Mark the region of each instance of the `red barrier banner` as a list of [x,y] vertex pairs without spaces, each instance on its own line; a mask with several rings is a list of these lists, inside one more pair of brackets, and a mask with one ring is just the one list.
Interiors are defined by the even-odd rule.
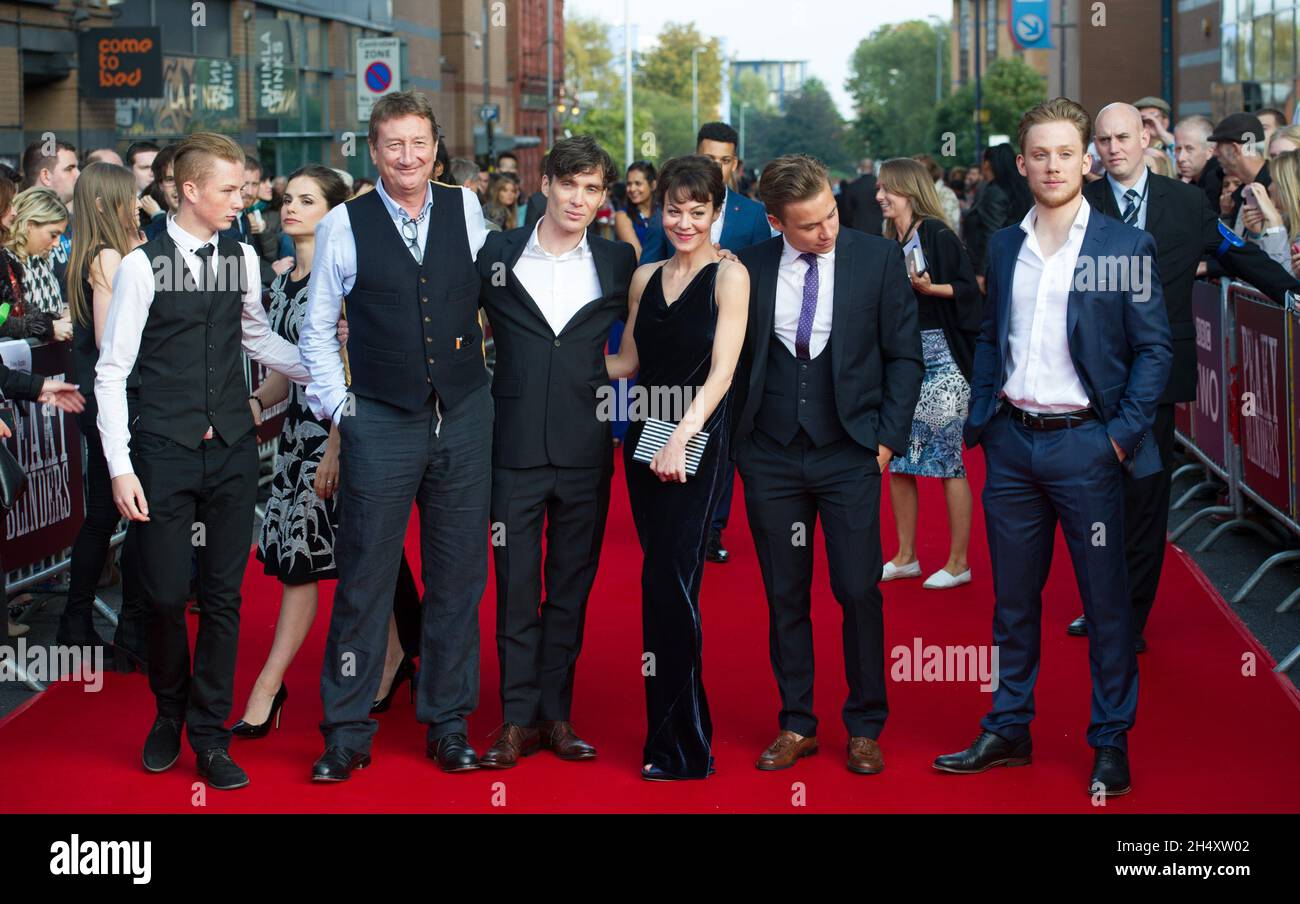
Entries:
[[[28,402],[15,402],[16,420],[14,435],[2,442],[23,467],[28,482],[12,509],[5,514],[2,537],[4,570],[14,570],[53,555],[72,545],[84,519],[81,436],[75,416],[50,407]],[[68,381],[71,367],[71,342],[32,347],[32,372]]]
[[1224,399],[1227,382],[1225,366],[1222,302],[1221,291],[1216,284],[1197,281],[1193,286],[1192,301],[1197,373],[1197,396],[1195,402],[1188,406],[1192,429],[1184,432],[1209,459],[1226,470],[1225,427]]
[[1195,442],[1193,426],[1193,409],[1194,403],[1178,402],[1175,406],[1175,429],[1184,436]]
[[1288,384],[1285,366],[1287,312],[1277,306],[1238,294],[1235,307],[1241,381],[1241,397],[1232,401],[1240,410],[1243,483],[1280,512],[1289,514],[1291,507],[1291,473]]

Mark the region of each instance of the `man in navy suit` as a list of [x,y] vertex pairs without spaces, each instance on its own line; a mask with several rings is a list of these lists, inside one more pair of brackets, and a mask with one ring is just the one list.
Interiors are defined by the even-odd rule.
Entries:
[[1115,796],[1130,791],[1126,736],[1136,716],[1138,680],[1124,538],[1124,471],[1139,479],[1161,470],[1159,450],[1149,436],[1172,363],[1172,343],[1152,236],[1095,211],[1082,196],[1083,178],[1090,168],[1091,117],[1075,102],[1059,97],[1029,110],[1020,123],[1018,169],[1026,177],[1036,202],[1020,224],[997,231],[990,243],[987,298],[982,331],[977,343],[965,443],[984,447],[987,473],[983,497],[995,591],[993,640],[999,652],[999,673],[981,735],[967,750],[936,758],[934,768],[952,773],[977,773],[998,765],[1027,765],[1031,759],[1030,731],[1040,650],[1042,591],[1050,569],[1056,524],[1062,525],[1089,627],[1092,702],[1087,741],[1096,750],[1088,793]]
[[[711,232],[712,242],[721,248],[735,253],[780,234],[770,227],[763,205],[732,189],[736,171],[740,163],[737,153],[739,137],[734,128],[724,122],[711,122],[703,125],[698,132],[696,153],[710,158],[721,167],[724,183],[728,186],[721,215],[714,221]],[[729,470],[714,514],[706,551],[707,559],[716,562],[726,562],[729,554],[722,544],[721,534],[728,522],[732,498],[734,472]],[[673,248],[665,237],[660,213],[656,212],[649,224],[640,262],[644,264],[665,260],[672,256]]]

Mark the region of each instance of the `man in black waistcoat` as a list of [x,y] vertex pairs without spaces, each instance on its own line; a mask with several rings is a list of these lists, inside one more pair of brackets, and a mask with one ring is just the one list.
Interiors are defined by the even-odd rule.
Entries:
[[[627,316],[627,291],[638,261],[631,245],[601,238],[587,231],[617,174],[611,158],[591,137],[558,140],[549,154],[542,186],[547,206],[537,225],[490,235],[478,259],[483,304],[491,321],[497,356],[492,388],[496,414],[493,445],[492,538],[497,590],[497,638],[504,723],[493,746],[481,759],[482,766],[507,769],[543,746],[567,761],[595,758],[597,749],[577,736],[570,719],[575,667],[581,647],[586,606],[597,569],[609,502],[613,449],[609,416],[600,417],[602,398],[609,390],[605,346],[612,321]],[[543,561],[543,526],[547,540]]]
[[887,716],[882,603],[878,582],[883,565],[879,531],[880,477],[891,457],[906,448],[924,371],[916,304],[898,243],[841,227],[825,167],[811,157],[795,155],[772,160],[763,171],[759,189],[771,224],[784,235],[739,252],[751,278],[749,326],[734,381],[733,454],[744,484],[746,504],[769,606],[770,657],[781,696],[780,733],[755,764],[761,770],[785,769],[817,750],[813,694],[813,648],[810,616],[814,526],[822,519],[832,591],[843,610],[844,664],[850,694],[841,712],[849,734],[847,767],[863,775],[880,772],[884,764],[877,741]]
[[[340,427],[339,527],[335,550],[339,573],[322,672],[324,753],[313,766],[314,781],[339,782],[370,762],[371,741],[378,724],[369,717],[382,677],[391,604],[412,504],[419,506],[424,588],[416,715],[428,727],[426,753],[449,773],[476,769],[479,761],[466,736],[466,720],[477,704],[479,645],[478,607],[485,585],[493,410],[478,319],[480,281],[474,260],[487,235],[475,193],[430,182],[439,134],[433,112],[423,93],[399,92],[378,100],[369,119],[369,149],[380,174],[376,189],[332,210],[317,228],[315,258],[299,349],[312,378],[306,394],[317,415]],[[345,385],[336,321],[346,300],[351,390]]]
[[[294,346],[270,331],[262,305],[256,253],[251,247],[217,235],[242,211],[243,151],[225,135],[196,132],[180,143],[174,165],[181,205],[162,234],[124,257],[114,281],[113,299],[102,340],[95,385],[100,430],[116,505],[138,534],[141,588],[150,608],[148,670],[159,713],[144,745],[143,763],[148,772],[164,772],[179,758],[182,722],[197,756],[198,773],[216,790],[246,786],[248,778],[227,754],[230,732],[223,727],[231,708],[238,636],[241,584],[247,560],[258,473],[256,439],[241,351],[298,382],[308,378]],[[185,617],[194,549],[198,550],[201,613],[192,666]],[[138,361],[139,387],[135,418],[128,423],[126,383]]]

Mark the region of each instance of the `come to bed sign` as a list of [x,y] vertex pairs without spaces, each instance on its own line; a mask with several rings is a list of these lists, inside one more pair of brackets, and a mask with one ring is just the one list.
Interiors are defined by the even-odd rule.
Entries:
[[162,96],[162,52],[159,27],[122,27],[91,29],[78,34],[79,87],[83,96],[97,98],[156,98]]
[[369,120],[372,107],[378,99],[390,93],[401,91],[400,64],[400,38],[359,38],[356,43],[357,119],[363,123]]

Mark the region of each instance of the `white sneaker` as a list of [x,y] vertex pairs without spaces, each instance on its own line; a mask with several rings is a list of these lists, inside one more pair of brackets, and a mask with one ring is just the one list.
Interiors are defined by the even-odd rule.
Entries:
[[884,565],[882,573],[881,582],[891,581],[896,579],[921,577],[921,568],[918,560],[901,567],[896,566],[888,560]]
[[940,569],[928,578],[922,586],[926,589],[949,589],[971,582],[971,573],[969,569],[957,575],[953,575],[945,569]]

